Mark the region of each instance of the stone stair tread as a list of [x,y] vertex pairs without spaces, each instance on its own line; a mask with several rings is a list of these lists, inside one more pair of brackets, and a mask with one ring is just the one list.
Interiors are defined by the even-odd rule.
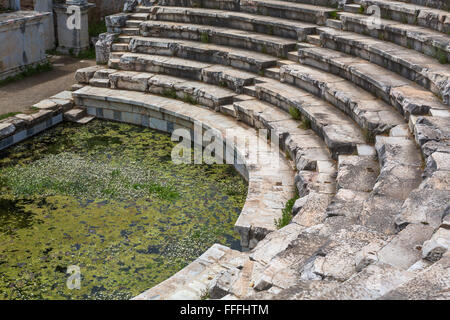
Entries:
[[412,278],[381,296],[380,299],[395,300],[449,300],[450,298],[449,286],[450,280],[450,255],[447,250],[447,254],[443,256],[440,260],[436,262],[429,267],[419,273]]
[[[245,254],[236,250],[233,250],[225,246],[218,244],[214,244],[199,257],[176,274],[150,289],[133,298],[133,300],[157,300],[180,299],[200,299],[203,293],[207,291],[212,280],[228,269],[240,267],[245,260]],[[196,282],[196,286],[188,285]]]
[[225,45],[258,51],[263,51],[274,55],[283,56],[295,48],[296,40],[287,39],[285,38],[242,30],[219,27],[206,25],[190,24],[176,22],[156,21],[145,21],[140,23],[140,32],[143,36],[176,38],[186,40],[193,40],[222,45]]
[[[438,48],[445,52],[448,56],[450,52],[450,48],[447,47],[450,40],[450,36],[431,29],[419,26],[408,25],[401,22],[383,19],[379,19],[377,22],[378,26],[378,30],[387,31],[403,36],[423,44],[431,43],[433,48]],[[349,22],[362,26],[370,25],[370,17],[359,14],[343,12],[339,14],[345,29],[350,30],[348,26]]]
[[375,5],[381,8],[383,14],[390,17],[390,19],[402,22],[402,23],[406,22],[409,24],[418,25],[446,33],[450,30],[450,14],[448,11],[419,5],[417,4],[409,4],[396,1],[380,0],[358,0],[355,2],[365,7]]
[[223,61],[230,65],[256,72],[264,68],[276,65],[277,58],[266,54],[251,51],[213,44],[207,44],[199,42],[183,40],[145,37],[133,37],[130,43],[131,51],[137,53],[147,53],[167,55],[177,55],[177,57],[188,56],[195,56],[194,60],[215,63],[219,61]]
[[301,63],[336,74],[353,82],[367,90],[379,96],[385,101],[394,105],[398,108],[400,112],[407,114],[412,113],[424,113],[431,109],[449,109],[445,104],[431,92],[411,81],[389,70],[365,60],[326,48],[313,47],[299,48],[300,61]]
[[[256,31],[261,32],[261,26],[268,28],[266,31],[275,35],[282,35],[297,39],[301,41],[305,39],[306,35],[314,32],[316,25],[310,23],[302,22],[274,17],[268,17],[249,13],[234,11],[227,11],[214,9],[186,7],[153,6],[152,11],[150,15],[160,20],[189,23],[198,23],[212,25],[217,25],[229,28],[239,29],[249,31]],[[282,29],[287,31],[280,31]]]
[[321,99],[317,98],[306,92],[293,86],[281,83],[277,81],[270,81],[268,82],[254,84],[258,94],[263,97],[270,96],[267,99],[269,103],[277,105],[288,113],[291,107],[296,108],[307,118],[311,121],[313,129],[318,130],[318,134],[324,138],[328,146],[335,156],[339,149],[356,149],[356,144],[365,142],[358,126],[342,112]]
[[287,1],[269,0],[242,0],[240,6],[240,11],[262,14],[267,14],[271,16],[281,16],[284,18],[308,22],[312,22],[318,24],[324,24],[326,19],[331,12],[335,12],[336,9],[308,4]]
[[[450,75],[450,66],[439,63],[434,57],[430,57],[412,49],[405,48],[396,44],[387,42],[370,37],[349,32],[327,28],[317,28],[320,34],[322,39],[329,39],[336,43],[342,44],[346,44],[346,48],[355,47],[365,52],[369,52],[371,57],[367,58],[367,54],[359,54],[359,56],[385,67],[386,60],[391,61],[391,65],[396,64],[404,68],[404,71],[395,69],[397,73],[401,73],[410,80],[415,80],[427,88],[431,86],[432,91],[443,96],[445,101],[447,95],[445,87],[445,83],[449,81]],[[328,42],[324,45],[334,50],[335,44]],[[430,84],[424,83],[422,78],[427,79]],[[450,43],[450,36],[447,42]],[[343,49],[339,46],[343,51],[349,49]]]
[[380,133],[385,131],[396,125],[404,123],[403,117],[390,106],[386,103],[349,81],[337,76],[312,67],[296,64],[291,64],[282,67],[280,71],[281,77],[284,81],[297,86],[317,96],[321,96],[326,100],[342,110],[355,120],[360,126],[376,133]]
[[87,116],[85,117],[84,117],[76,121],[79,124],[86,124],[95,119],[95,116]]
[[386,264],[380,263],[376,265],[370,265],[336,288],[329,291],[320,297],[318,299],[345,300],[359,300],[376,299],[382,296],[391,290],[413,278],[414,274],[411,272],[405,271]]

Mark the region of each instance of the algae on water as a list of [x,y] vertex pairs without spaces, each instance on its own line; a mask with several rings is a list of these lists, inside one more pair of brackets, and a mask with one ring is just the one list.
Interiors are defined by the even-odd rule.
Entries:
[[[166,279],[191,262],[213,244],[218,242],[235,248],[239,247],[238,237],[233,231],[233,226],[245,201],[247,190],[246,182],[228,165],[174,165],[169,156],[174,145],[169,136],[146,128],[125,124],[96,120],[87,125],[64,124],[0,153],[0,299],[128,299]],[[69,290],[66,284],[69,276],[66,272],[70,265],[80,266],[82,288]]]

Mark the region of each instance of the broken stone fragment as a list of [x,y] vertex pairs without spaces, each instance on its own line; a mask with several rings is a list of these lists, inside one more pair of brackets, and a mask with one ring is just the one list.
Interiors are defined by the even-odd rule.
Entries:
[[430,261],[435,262],[441,259],[444,254],[446,253],[450,246],[450,229],[445,228],[441,227],[434,233],[430,240],[424,242],[422,249],[422,258]]
[[112,44],[116,39],[118,34],[114,33],[102,33],[101,35],[100,33],[98,40],[95,45],[96,59],[97,64],[107,64],[110,55]]

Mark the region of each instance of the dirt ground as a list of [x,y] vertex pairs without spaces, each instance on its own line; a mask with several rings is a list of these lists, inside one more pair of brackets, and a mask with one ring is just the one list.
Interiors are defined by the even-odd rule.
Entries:
[[22,79],[0,87],[0,114],[12,112],[19,112],[29,107],[38,102],[64,90],[68,90],[75,82],[74,75],[77,69],[95,65],[95,60],[81,60],[66,56],[53,56],[49,59],[53,64],[53,69],[45,72]]

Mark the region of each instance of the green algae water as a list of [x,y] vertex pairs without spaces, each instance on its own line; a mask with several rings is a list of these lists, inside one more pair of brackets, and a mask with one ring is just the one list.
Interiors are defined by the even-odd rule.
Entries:
[[[195,259],[214,243],[220,243],[239,250],[238,235],[233,232],[233,226],[244,204],[247,192],[247,184],[230,165],[174,165],[171,160],[171,152],[174,145],[169,135],[134,125],[96,120],[84,126],[64,123],[16,146],[0,152],[0,299],[129,299],[168,278]],[[80,286],[74,289],[70,265],[79,268]]]

